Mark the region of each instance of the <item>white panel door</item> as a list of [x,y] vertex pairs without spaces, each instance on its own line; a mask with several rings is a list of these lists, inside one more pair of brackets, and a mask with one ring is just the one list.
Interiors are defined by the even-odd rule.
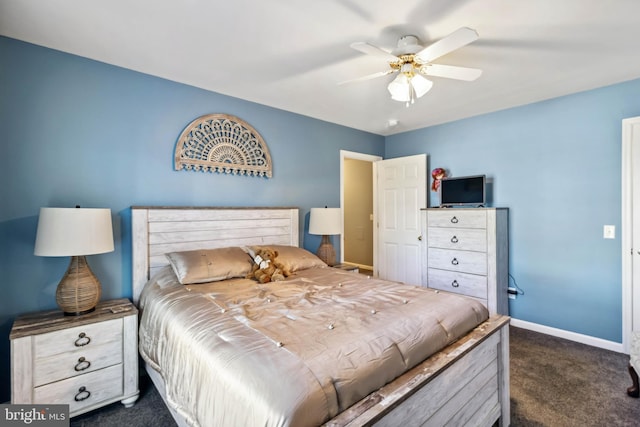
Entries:
[[420,216],[420,209],[426,208],[426,154],[384,160],[374,163],[374,173],[376,178],[377,206],[377,257],[376,262],[377,274],[380,278],[418,285],[422,284],[422,249]]
[[623,351],[629,353],[631,331],[640,331],[640,117],[623,119],[622,134],[622,271],[623,292],[622,296],[623,318]]
[[634,252],[632,257],[633,261],[633,278],[631,292],[631,311],[632,315],[631,326],[631,331],[640,331],[640,120],[636,120],[630,127],[630,131],[632,158],[632,165],[633,173],[632,184],[633,192],[632,209],[633,215],[632,220],[633,240],[632,247]]

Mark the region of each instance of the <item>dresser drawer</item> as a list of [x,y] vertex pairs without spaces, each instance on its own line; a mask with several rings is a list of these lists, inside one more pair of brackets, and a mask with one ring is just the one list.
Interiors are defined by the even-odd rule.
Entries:
[[428,268],[428,287],[445,291],[452,292],[481,299],[486,301],[487,297],[487,280],[486,276],[476,275]]
[[429,267],[438,269],[469,273],[483,275],[487,275],[487,253],[477,252],[452,250],[435,248],[429,248],[428,253],[428,263]]
[[456,249],[482,252],[486,252],[487,248],[487,241],[486,230],[482,229],[456,228],[444,228],[428,227],[427,243],[428,247],[432,247],[448,249]]
[[485,210],[462,210],[458,209],[454,210],[442,209],[443,210],[429,211],[427,217],[427,227],[447,227],[470,228],[486,228],[487,224],[487,214]]
[[35,353],[38,358],[46,358],[53,355],[65,353],[79,349],[87,349],[99,346],[103,344],[115,341],[122,342],[122,319],[113,319],[111,320],[98,323],[93,323],[38,335],[34,336]]
[[36,357],[34,369],[34,385],[38,386],[79,375],[95,371],[110,366],[122,363],[123,359],[122,346],[122,341],[113,341],[102,344],[89,345],[67,353],[54,355],[47,357]]
[[122,365],[117,365],[64,380],[34,388],[34,403],[49,404],[70,404],[69,410],[71,414],[104,401],[115,398],[123,394],[123,369]]

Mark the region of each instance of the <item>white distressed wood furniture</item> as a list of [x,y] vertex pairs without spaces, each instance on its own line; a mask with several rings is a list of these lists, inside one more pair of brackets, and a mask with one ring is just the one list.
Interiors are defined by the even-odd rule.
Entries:
[[440,208],[423,209],[423,234],[426,238],[425,251],[425,267],[423,271],[423,285],[436,289],[460,294],[478,299],[486,306],[491,314],[508,314],[508,208],[462,208],[458,209]]
[[[509,362],[509,320],[507,316],[495,315],[465,336],[382,388],[374,392],[328,422],[328,426],[357,426],[378,424],[391,426],[406,425],[441,426],[445,424],[491,426],[497,421],[503,426],[510,425]],[[153,273],[169,263],[163,254],[174,251],[247,245],[280,244],[298,246],[299,238],[298,222],[299,214],[297,208],[194,208],[133,206],[132,211],[133,279],[133,296],[136,303],[145,284]],[[165,387],[162,376],[147,364],[146,369],[166,404]],[[177,423],[182,426],[187,425],[186,420],[167,404]]]
[[11,403],[16,404],[69,404],[70,417],[72,417],[120,400],[127,407],[131,407],[139,396],[138,381],[137,326],[138,312],[135,306],[126,299],[99,302],[94,312],[80,316],[64,316],[60,310],[46,311],[17,317],[10,332],[11,348]]

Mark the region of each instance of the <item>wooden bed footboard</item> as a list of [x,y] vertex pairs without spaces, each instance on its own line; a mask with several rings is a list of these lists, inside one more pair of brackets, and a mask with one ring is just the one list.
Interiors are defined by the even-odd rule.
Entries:
[[351,407],[324,425],[333,427],[344,426],[415,426],[441,426],[445,425],[492,426],[497,420],[501,426],[508,426],[510,421],[509,366],[509,316],[496,315],[480,325],[470,333]]

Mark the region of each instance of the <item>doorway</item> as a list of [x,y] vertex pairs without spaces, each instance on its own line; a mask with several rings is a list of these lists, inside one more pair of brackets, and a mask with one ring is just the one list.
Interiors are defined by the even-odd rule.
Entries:
[[374,254],[375,230],[374,226],[375,210],[375,185],[373,177],[373,163],[383,159],[379,156],[340,150],[340,201],[343,212],[343,232],[340,236],[340,246],[341,262],[357,265],[362,272],[375,271]]
[[[340,250],[341,262],[352,263],[364,269],[372,270],[372,274],[388,280],[401,281],[420,285],[422,280],[421,243],[420,209],[426,207],[426,154],[422,154],[383,160],[382,157],[341,150],[340,177],[340,187],[341,207],[343,211],[343,231],[340,236]],[[370,199],[367,194],[366,199],[372,201],[372,214],[369,206],[364,211],[364,215],[360,215],[358,221],[352,221],[345,218],[362,210],[349,208],[345,198],[349,193],[347,189],[356,179],[372,183],[365,191],[373,193]],[[357,239],[369,232],[373,235],[372,249],[366,249],[371,252],[373,261],[371,267],[349,259],[353,254],[345,255],[345,236],[353,236]],[[367,172],[357,178],[348,178],[346,169],[351,160],[364,161],[371,164],[372,168],[361,168]]]

